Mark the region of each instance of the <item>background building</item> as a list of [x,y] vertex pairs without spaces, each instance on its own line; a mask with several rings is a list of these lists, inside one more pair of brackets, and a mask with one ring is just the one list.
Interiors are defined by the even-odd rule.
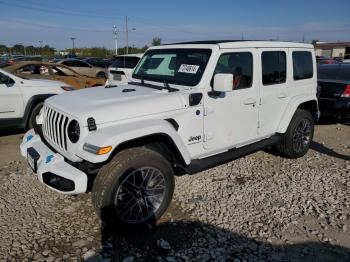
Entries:
[[343,57],[346,55],[350,55],[350,42],[332,42],[334,43],[328,42],[316,42],[315,45],[316,56],[323,56],[328,58],[339,57]]

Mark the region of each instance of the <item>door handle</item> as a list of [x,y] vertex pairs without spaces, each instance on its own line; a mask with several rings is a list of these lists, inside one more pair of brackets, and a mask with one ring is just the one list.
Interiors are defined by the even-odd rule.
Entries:
[[247,98],[249,99],[244,100],[243,104],[244,102],[244,105],[251,105],[255,106],[256,102],[256,100],[251,98]]
[[288,95],[284,92],[282,92],[278,94],[278,98],[286,98],[287,96]]

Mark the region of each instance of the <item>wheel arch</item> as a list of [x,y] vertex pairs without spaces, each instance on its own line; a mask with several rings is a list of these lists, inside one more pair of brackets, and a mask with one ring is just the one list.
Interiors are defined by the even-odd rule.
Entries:
[[48,98],[57,94],[41,94],[39,95],[35,95],[30,98],[27,103],[24,111],[24,115],[22,123],[22,127],[24,128],[27,126],[29,119],[30,116],[35,106],[40,103],[45,101]]
[[316,98],[314,97],[297,97],[293,99],[292,99],[290,103],[288,104],[287,109],[284,113],[281,119],[279,126],[278,125],[277,133],[285,133],[289,125],[289,124],[297,109],[300,109],[308,111],[312,114],[313,117],[315,122],[318,121],[319,115],[318,103]]
[[175,124],[167,119],[153,119],[151,120],[146,120],[120,125],[112,126],[104,128],[97,128],[96,132],[88,136],[88,138],[82,143],[85,143],[97,146],[112,146],[113,150],[107,155],[96,156],[84,150],[79,152],[79,157],[93,163],[107,163],[119,152],[127,148],[134,147],[147,147],[158,152],[174,164],[187,165],[191,162],[190,154],[178,132]]
[[115,156],[119,152],[128,148],[135,147],[145,147],[153,150],[159,153],[171,163],[174,164],[186,165],[186,161],[181,153],[179,149],[173,140],[168,134],[164,133],[154,133],[145,136],[132,139],[123,142],[116,147],[113,151],[109,157],[109,160]]

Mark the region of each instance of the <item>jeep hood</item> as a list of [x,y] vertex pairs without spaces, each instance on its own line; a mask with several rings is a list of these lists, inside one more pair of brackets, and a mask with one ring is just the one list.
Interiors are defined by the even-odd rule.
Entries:
[[145,116],[185,108],[186,102],[185,96],[182,91],[170,92],[167,89],[159,90],[149,87],[133,85],[124,85],[120,86],[107,88],[99,87],[90,88],[73,91],[49,98],[46,103],[54,108],[71,116],[76,119],[81,121],[85,124],[88,118],[93,117],[97,124],[101,124],[116,121],[137,117]]

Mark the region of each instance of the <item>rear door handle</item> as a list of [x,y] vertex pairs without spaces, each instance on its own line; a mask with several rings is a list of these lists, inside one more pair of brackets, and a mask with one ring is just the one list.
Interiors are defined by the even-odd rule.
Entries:
[[287,96],[288,95],[284,92],[282,92],[278,94],[278,98],[286,98]]
[[244,100],[243,104],[244,102],[244,105],[251,105],[255,106],[256,102],[256,100],[251,98],[247,98],[249,99]]

